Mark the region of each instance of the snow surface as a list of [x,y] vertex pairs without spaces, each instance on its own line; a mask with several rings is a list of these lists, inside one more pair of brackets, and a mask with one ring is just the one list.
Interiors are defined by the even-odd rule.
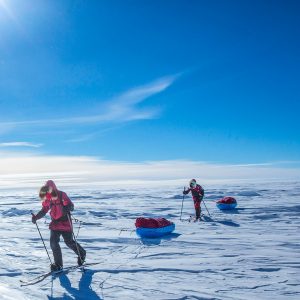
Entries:
[[[26,287],[20,287],[20,280],[30,279],[49,270],[49,262],[35,226],[31,222],[30,211],[39,211],[40,203],[36,195],[36,190],[0,190],[0,299],[171,299],[300,299],[300,244],[299,240],[300,214],[300,184],[295,182],[278,184],[247,184],[205,186],[206,192],[206,204],[212,216],[207,222],[191,223],[179,221],[182,197],[181,188],[172,186],[160,187],[141,187],[85,189],[79,190],[64,189],[75,203],[74,217],[85,222],[80,230],[78,240],[87,251],[87,262],[102,262],[98,265],[88,267],[85,274],[78,270],[55,278],[49,278],[38,284]],[[164,217],[176,222],[176,233],[161,239],[140,240],[133,231],[135,218],[140,216],[155,217]],[[214,201],[226,195],[235,197],[238,202],[238,210],[221,212],[217,209]],[[61,242],[65,266],[75,265],[76,255]],[[47,225],[49,217],[38,221],[49,251],[49,231]],[[188,196],[183,203],[183,218],[187,219],[193,211],[192,199]],[[75,223],[75,234],[79,224]],[[203,213],[206,208],[202,205]]]

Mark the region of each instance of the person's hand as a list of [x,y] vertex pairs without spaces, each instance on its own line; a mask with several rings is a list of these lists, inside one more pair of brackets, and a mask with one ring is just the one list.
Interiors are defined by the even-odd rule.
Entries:
[[37,219],[36,216],[37,215],[32,214],[32,223],[35,224],[36,224]]

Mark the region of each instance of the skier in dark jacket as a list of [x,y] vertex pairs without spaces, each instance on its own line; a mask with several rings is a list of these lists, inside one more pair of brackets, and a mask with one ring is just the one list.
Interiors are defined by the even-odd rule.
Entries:
[[201,202],[204,196],[204,189],[198,184],[197,184],[195,179],[191,179],[189,183],[189,187],[186,191],[186,189],[184,189],[183,194],[186,195],[190,192],[192,193],[192,197],[194,202],[194,206],[196,215],[196,220],[199,219],[200,219],[201,209]]
[[36,215],[32,214],[32,222],[35,224],[37,220],[45,216],[49,210],[52,221],[49,225],[50,233],[50,245],[53,253],[54,259],[54,264],[51,265],[51,270],[56,271],[62,269],[63,265],[62,254],[59,242],[61,234],[67,246],[75,252],[78,256],[78,265],[80,266],[84,263],[86,255],[86,251],[73,239],[73,227],[72,222],[70,216],[70,212],[74,210],[74,205],[67,195],[67,194],[63,192],[58,190],[55,184],[52,180],[46,181],[46,185],[41,188],[39,195],[42,201],[42,208]]

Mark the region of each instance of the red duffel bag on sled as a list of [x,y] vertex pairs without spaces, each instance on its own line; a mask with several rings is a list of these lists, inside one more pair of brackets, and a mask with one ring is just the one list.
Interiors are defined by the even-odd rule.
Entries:
[[137,236],[138,235],[143,238],[152,238],[159,237],[172,233],[175,229],[175,224],[172,222],[164,218],[146,218],[141,217],[137,218],[135,223]]
[[220,200],[216,202],[217,207],[221,210],[231,210],[237,207],[237,202],[235,198],[231,197],[225,197]]

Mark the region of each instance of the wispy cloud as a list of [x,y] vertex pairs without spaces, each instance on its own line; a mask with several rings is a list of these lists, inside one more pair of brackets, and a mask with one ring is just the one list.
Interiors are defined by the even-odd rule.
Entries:
[[106,134],[111,131],[121,128],[125,125],[123,124],[114,124],[113,126],[105,127],[102,128],[98,130],[92,132],[88,134],[76,135],[76,137],[72,138],[66,140],[66,142],[73,143],[79,143],[87,141],[93,139],[93,138],[102,136]]
[[115,98],[108,104],[108,108],[109,114],[107,114],[107,119],[116,119],[120,118],[126,121],[134,120],[139,119],[145,119],[155,117],[157,110],[155,109],[142,110],[137,108],[137,105],[142,102],[148,98],[161,92],[165,90],[176,80],[179,75],[165,77],[149,84],[129,90]]
[[174,75],[172,76],[164,77],[145,85],[130,89],[109,100],[96,109],[102,112],[98,114],[89,114],[82,112],[79,116],[54,119],[36,119],[36,120],[4,122],[0,123],[0,127],[4,126],[13,128],[17,128],[21,126],[45,126],[49,127],[54,126],[82,125],[86,125],[100,123],[118,123],[127,122],[135,120],[151,119],[157,117],[160,111],[159,107],[142,108],[138,106],[147,99],[162,92],[172,85],[179,75]]
[[39,144],[27,142],[3,142],[5,143],[0,143],[0,147],[23,147],[38,148],[43,146],[43,144]]

